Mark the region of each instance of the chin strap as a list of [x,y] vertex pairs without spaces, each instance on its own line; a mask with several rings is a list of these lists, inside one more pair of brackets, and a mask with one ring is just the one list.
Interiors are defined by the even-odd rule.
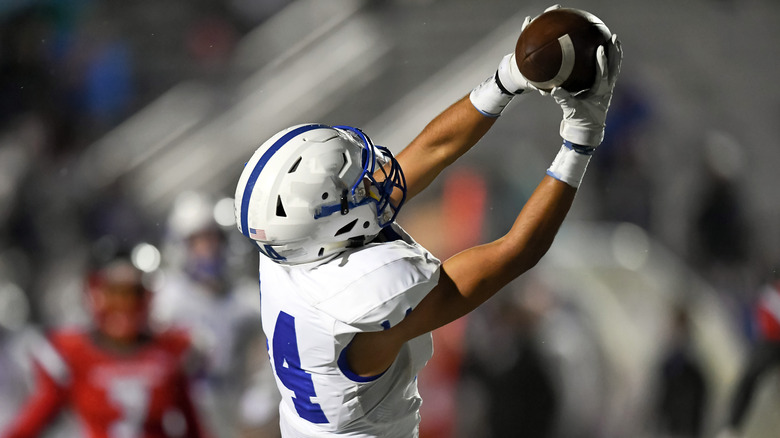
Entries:
[[341,193],[340,200],[340,206],[341,210],[340,211],[341,215],[345,215],[349,213],[349,193],[348,189],[343,189]]

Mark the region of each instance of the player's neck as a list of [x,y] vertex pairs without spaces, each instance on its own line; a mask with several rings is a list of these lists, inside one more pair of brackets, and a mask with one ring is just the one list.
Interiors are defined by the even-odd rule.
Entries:
[[91,337],[98,347],[111,353],[123,355],[133,353],[147,344],[152,337],[147,333],[143,332],[132,338],[126,339],[122,339],[109,336],[97,330],[91,332]]

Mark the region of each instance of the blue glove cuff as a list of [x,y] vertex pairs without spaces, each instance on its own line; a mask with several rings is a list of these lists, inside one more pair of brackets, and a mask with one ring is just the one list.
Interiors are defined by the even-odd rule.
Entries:
[[564,140],[563,145],[567,148],[574,151],[579,154],[591,156],[595,151],[596,147],[593,146],[581,145],[573,143],[567,140]]

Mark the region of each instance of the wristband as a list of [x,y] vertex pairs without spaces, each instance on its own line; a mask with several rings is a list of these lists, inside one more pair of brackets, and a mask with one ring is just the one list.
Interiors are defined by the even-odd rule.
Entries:
[[498,83],[495,74],[484,81],[472,90],[469,96],[471,103],[479,112],[488,117],[498,117],[506,106],[512,99],[514,95],[505,91]]
[[546,173],[554,178],[559,180],[575,188],[579,188],[588,164],[595,149],[596,148],[574,144],[565,140],[559,152],[548,169]]

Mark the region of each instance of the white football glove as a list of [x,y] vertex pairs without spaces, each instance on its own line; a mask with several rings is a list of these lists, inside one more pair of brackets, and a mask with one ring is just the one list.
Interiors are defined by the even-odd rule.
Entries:
[[597,66],[596,79],[593,86],[589,89],[573,94],[559,87],[553,88],[550,93],[563,110],[563,117],[560,127],[560,134],[562,138],[574,144],[595,148],[601,143],[604,137],[605,123],[608,110],[616,81],[619,74],[623,56],[621,44],[614,33],[610,40],[604,45],[599,47],[596,54]]
[[508,103],[516,96],[530,90],[537,90],[537,88],[530,84],[521,74],[514,59],[514,52],[504,56],[499,64],[498,68],[495,73],[471,91],[470,97],[472,104],[483,114],[490,117],[496,117],[501,114]]
[[[533,90],[537,90],[537,88],[530,84],[521,73],[515,60],[515,51],[503,57],[496,72],[496,78],[497,82],[504,92],[515,94],[520,94],[526,91]],[[526,16],[521,27],[521,33],[533,19],[529,16]],[[555,5],[545,10],[557,9],[561,6]]]
[[515,54],[513,52],[503,57],[498,67],[496,74],[496,81],[499,87],[505,92],[515,95],[520,94],[526,91],[537,90],[537,88],[530,84],[522,75],[515,61]]
[[[475,108],[483,114],[489,117],[498,117],[509,103],[515,96],[531,90],[537,90],[537,88],[529,83],[520,72],[515,59],[514,51],[504,56],[499,64],[497,71],[472,90],[469,97]],[[533,19],[527,15],[521,27],[521,33]],[[553,5],[544,11],[560,8],[559,5]]]

